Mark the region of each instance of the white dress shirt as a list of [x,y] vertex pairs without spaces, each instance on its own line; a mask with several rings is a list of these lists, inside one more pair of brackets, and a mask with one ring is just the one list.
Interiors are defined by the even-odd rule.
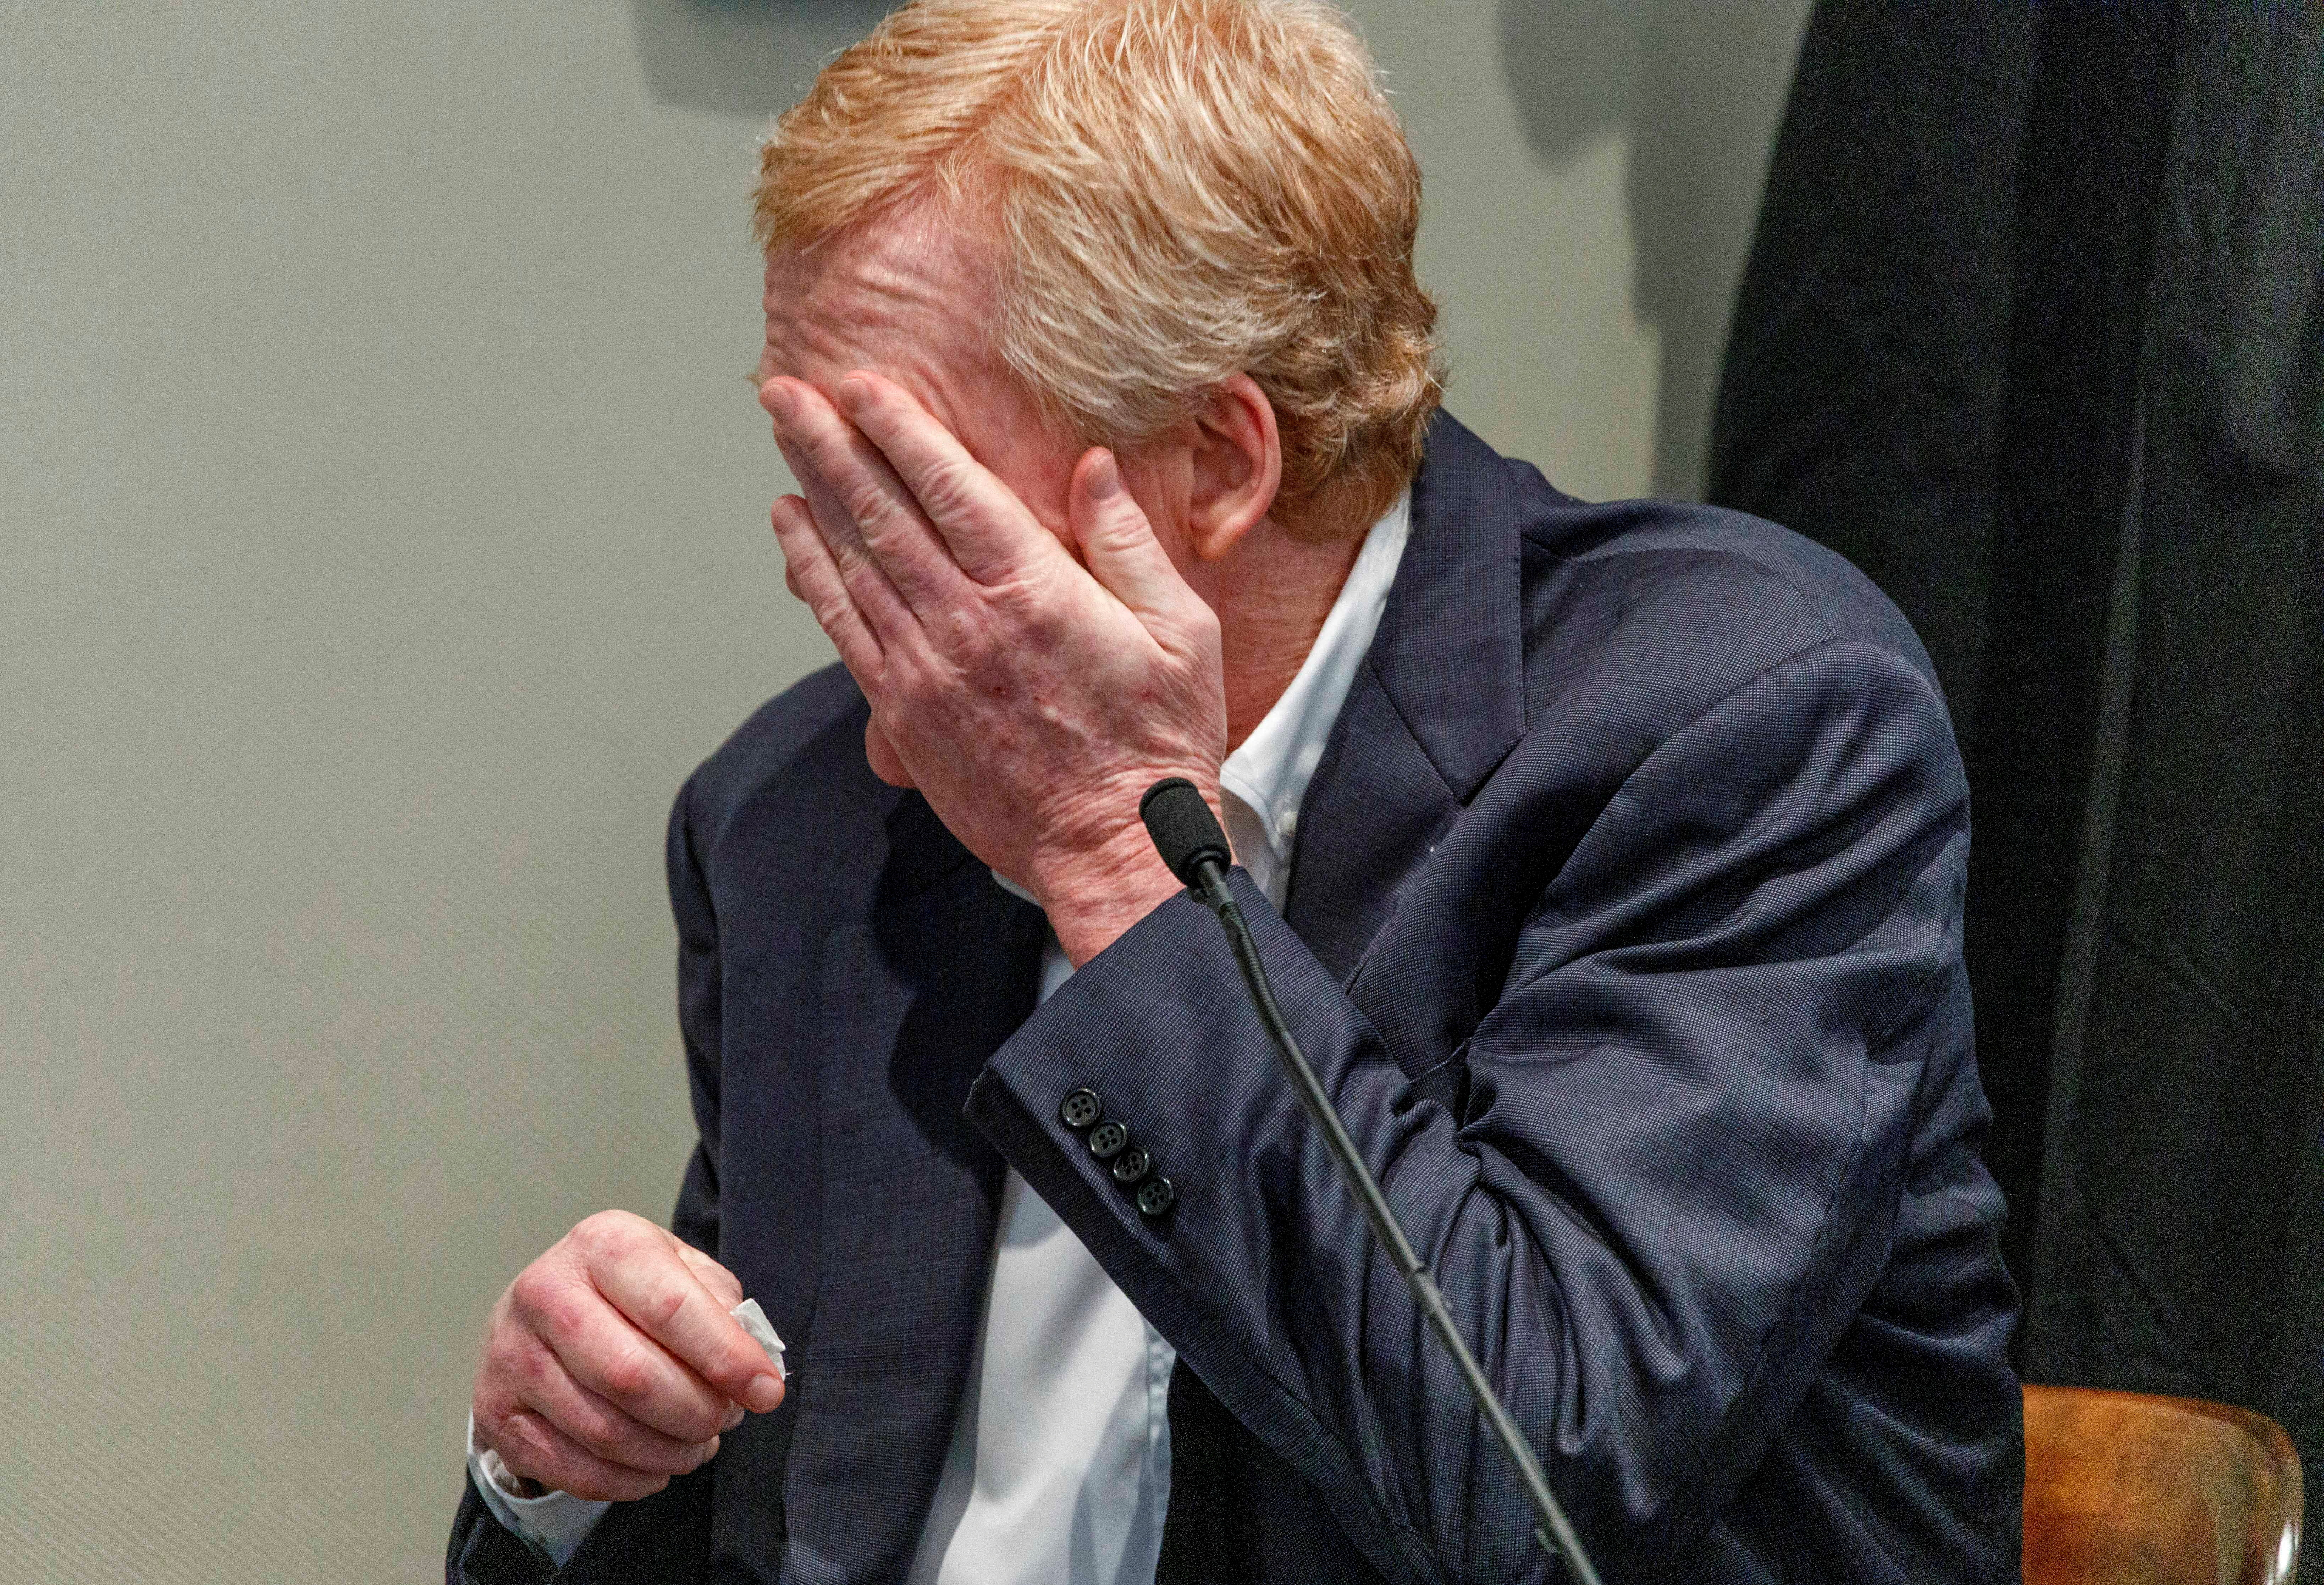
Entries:
[[[1012,1168],[1005,1175],[991,1280],[966,1394],[908,1585],[1153,1585],[1167,1508],[1170,1471],[1167,1390],[1176,1350],[1148,1325],[1074,1234]],[[1371,529],[1314,644],[1289,687],[1221,769],[1224,814],[1236,860],[1278,908],[1286,898],[1300,804],[1379,622],[1410,530],[1408,491]],[[555,1492],[530,1500],[513,1495],[499,1461],[479,1446],[471,1420],[468,1459],[479,1489],[498,1521],[561,1566],[609,1505]],[[1052,934],[1044,951],[1039,995],[1044,1001],[1073,972]]]

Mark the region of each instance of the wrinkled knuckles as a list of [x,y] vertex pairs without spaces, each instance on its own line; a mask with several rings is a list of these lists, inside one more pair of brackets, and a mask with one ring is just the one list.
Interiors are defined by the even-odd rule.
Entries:
[[590,1453],[607,1461],[634,1468],[650,1468],[653,1462],[650,1451],[628,1449],[620,1432],[600,1417],[594,1417],[577,1424],[569,1420],[559,1426],[566,1435]]
[[631,1401],[648,1396],[658,1377],[653,1362],[641,1350],[633,1346],[620,1350],[601,1364],[601,1378],[607,1395],[620,1401]]
[[906,723],[921,720],[948,719],[957,713],[959,695],[967,679],[956,667],[927,664],[923,658],[915,655],[890,665],[884,679],[882,703],[886,714],[883,723],[893,736]]
[[657,1284],[653,1292],[643,1301],[641,1319],[649,1332],[659,1335],[669,1329],[684,1312],[688,1294],[677,1280],[666,1278]]
[[807,597],[810,612],[819,627],[836,639],[851,613],[851,608],[839,591],[825,589]]
[[618,1258],[637,1246],[641,1232],[650,1234],[660,1231],[632,1213],[610,1209],[593,1214],[577,1224],[569,1237],[579,1250],[588,1257]]
[[918,493],[922,506],[930,517],[940,522],[956,521],[974,515],[978,503],[973,484],[964,466],[955,460],[937,464],[928,470]]
[[869,532],[890,527],[899,514],[898,505],[878,479],[859,474],[840,493],[840,502],[844,511],[860,530]]
[[565,1347],[582,1335],[602,1301],[581,1285],[544,1276],[525,1300],[523,1309],[529,1322],[528,1331],[555,1345]]
[[738,1280],[720,1267],[704,1258],[688,1258],[687,1264],[696,1279],[722,1308],[729,1310],[741,1302],[743,1295]]
[[535,1398],[569,1378],[569,1374],[552,1350],[527,1338],[512,1343],[495,1358],[496,1375],[521,1389],[521,1397]]
[[[519,1274],[507,1290],[503,1302],[508,1321],[520,1328],[536,1332],[546,1331],[553,1299],[567,1285],[538,1261]],[[501,1331],[496,1320],[493,1334]]]

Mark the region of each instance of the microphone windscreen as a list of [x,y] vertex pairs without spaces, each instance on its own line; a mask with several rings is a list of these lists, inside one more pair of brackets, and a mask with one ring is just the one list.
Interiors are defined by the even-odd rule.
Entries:
[[1206,856],[1224,868],[1231,862],[1231,850],[1219,824],[1199,790],[1187,779],[1174,777],[1157,781],[1141,797],[1139,814],[1160,856],[1174,874],[1190,889],[1197,886],[1194,866]]

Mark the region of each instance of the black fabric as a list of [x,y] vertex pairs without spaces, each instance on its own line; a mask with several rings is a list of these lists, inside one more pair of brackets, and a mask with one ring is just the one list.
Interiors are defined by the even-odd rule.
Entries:
[[[2244,1404],[2282,1420],[2313,1470],[2324,1451],[2324,7],[2210,0],[2169,5],[1928,7],[1821,3],[1812,14],[1738,305],[1714,429],[1710,496],[1817,537],[1864,566],[1916,623],[1938,665],[1962,743],[1975,810],[1966,950],[1978,1011],[1980,1066],[1997,1112],[1987,1156],[2012,1203],[2007,1254],[2031,1295],[2021,1349],[2029,1378],[2175,1392]],[[2324,1581],[2324,1547],[2301,1575]]]
[[1304,1578],[1327,1579],[1348,1585],[1380,1585],[1381,1578],[1330,1521],[1326,1506],[1288,1464],[1237,1421],[1183,1360],[1172,1371],[1168,1395],[1172,1481],[1155,1585],[1244,1585],[1247,1581]]
[[[2047,17],[2032,83],[1995,500],[1997,523],[1979,712],[1961,737],[1976,799],[1968,951],[1981,1021],[1981,1058],[2003,1074],[1994,1159],[2018,1165],[2030,1189],[2039,1174],[2056,1004],[2085,799],[2092,786],[2109,600],[2126,508],[2146,272],[2164,123],[2172,14],[2163,5],[2110,10],[2061,5]],[[2028,1271],[2034,1217],[2021,1213],[2004,1249],[2022,1273]]]

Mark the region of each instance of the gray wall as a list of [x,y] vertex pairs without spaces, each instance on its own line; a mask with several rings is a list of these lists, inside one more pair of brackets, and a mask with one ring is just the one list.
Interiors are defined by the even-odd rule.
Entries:
[[[659,868],[660,823],[677,781],[759,700],[825,657],[820,636],[786,595],[763,512],[785,482],[746,383],[756,345],[756,272],[742,211],[756,127],[878,11],[871,1],[216,0],[69,6],[0,1],[0,1581],[425,1580],[459,1479],[457,1437],[480,1317],[508,1276],[582,1213],[611,1203],[663,1214],[687,1142]],[[1431,184],[1425,268],[1446,301],[1457,412],[1581,494],[1692,490],[1723,320],[1804,5],[1361,4],[1355,7],[1391,72]]]

